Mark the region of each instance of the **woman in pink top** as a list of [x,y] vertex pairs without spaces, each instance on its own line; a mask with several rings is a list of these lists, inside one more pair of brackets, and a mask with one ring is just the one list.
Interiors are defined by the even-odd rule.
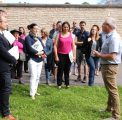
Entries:
[[65,84],[68,89],[69,85],[69,74],[71,63],[69,56],[69,54],[72,50],[73,55],[73,59],[75,62],[76,55],[75,44],[74,40],[75,42],[74,38],[75,39],[74,35],[70,32],[70,24],[68,22],[64,22],[62,25],[62,32],[59,33],[56,38],[54,44],[55,62],[56,61],[58,65],[57,81],[58,88],[61,88],[62,82],[63,72],[64,74]]
[[[16,65],[16,66],[13,67],[12,72],[12,77],[14,77],[18,79],[19,79],[19,83],[22,84],[24,84],[22,77],[22,71],[23,61],[19,59]],[[23,53],[24,51],[23,52],[24,48],[24,41],[22,39],[21,40],[19,36],[21,35],[21,32],[15,29],[16,30],[12,30],[11,32],[15,38],[16,39],[13,44],[13,46],[18,46],[19,52],[19,54]],[[17,76],[16,74],[17,72]]]
[[[25,73],[28,73],[28,65],[29,57],[27,53],[26,54],[26,61],[24,61],[24,69]],[[22,34],[20,36],[21,39],[24,40],[25,40],[26,34],[24,27],[20,26],[22,27],[19,27],[19,30]]]

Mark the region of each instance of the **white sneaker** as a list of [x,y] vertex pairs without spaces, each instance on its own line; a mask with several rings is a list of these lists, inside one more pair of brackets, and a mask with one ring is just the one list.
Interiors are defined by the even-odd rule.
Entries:
[[69,84],[68,86],[67,84],[66,88],[70,88]]
[[58,89],[61,89],[61,86],[58,86]]
[[35,96],[31,96],[32,100],[35,100]]
[[48,81],[47,85],[50,86],[52,85],[50,81]]

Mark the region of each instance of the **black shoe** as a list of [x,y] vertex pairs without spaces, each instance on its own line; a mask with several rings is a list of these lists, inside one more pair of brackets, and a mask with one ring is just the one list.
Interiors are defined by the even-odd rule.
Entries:
[[24,82],[23,81],[19,81],[19,84],[23,84],[24,86]]
[[75,82],[82,81],[81,76],[79,74],[76,81],[75,79]]
[[86,83],[87,81],[87,77],[85,75],[82,81],[82,83]]
[[26,71],[25,69],[25,73],[28,73],[27,69]]
[[19,77],[15,76],[15,79],[19,79]]
[[19,79],[19,84],[23,84],[24,86],[24,82],[22,78]]

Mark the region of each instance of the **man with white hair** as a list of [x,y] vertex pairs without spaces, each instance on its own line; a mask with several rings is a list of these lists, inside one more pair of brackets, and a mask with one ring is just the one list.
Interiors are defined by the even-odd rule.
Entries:
[[107,112],[112,112],[112,117],[104,120],[120,120],[120,100],[118,92],[118,90],[116,82],[116,77],[118,68],[118,64],[122,63],[121,62],[121,52],[122,54],[121,47],[121,39],[119,35],[116,31],[116,26],[115,19],[110,17],[104,21],[104,22],[102,26],[102,30],[106,36],[106,37],[103,38],[103,43],[101,52],[93,51],[93,54],[96,56],[101,58],[101,69],[102,75],[106,89],[108,93],[108,97],[107,108],[104,110]]

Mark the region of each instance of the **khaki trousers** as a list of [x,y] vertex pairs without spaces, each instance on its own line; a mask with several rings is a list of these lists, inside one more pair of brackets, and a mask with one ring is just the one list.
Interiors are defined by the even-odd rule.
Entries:
[[111,110],[110,111],[112,110],[112,117],[113,117],[118,120],[120,119],[120,101],[118,91],[116,80],[117,73],[118,69],[118,65],[101,65],[101,69],[102,75],[106,89],[108,93],[108,99],[107,106],[107,110]]

